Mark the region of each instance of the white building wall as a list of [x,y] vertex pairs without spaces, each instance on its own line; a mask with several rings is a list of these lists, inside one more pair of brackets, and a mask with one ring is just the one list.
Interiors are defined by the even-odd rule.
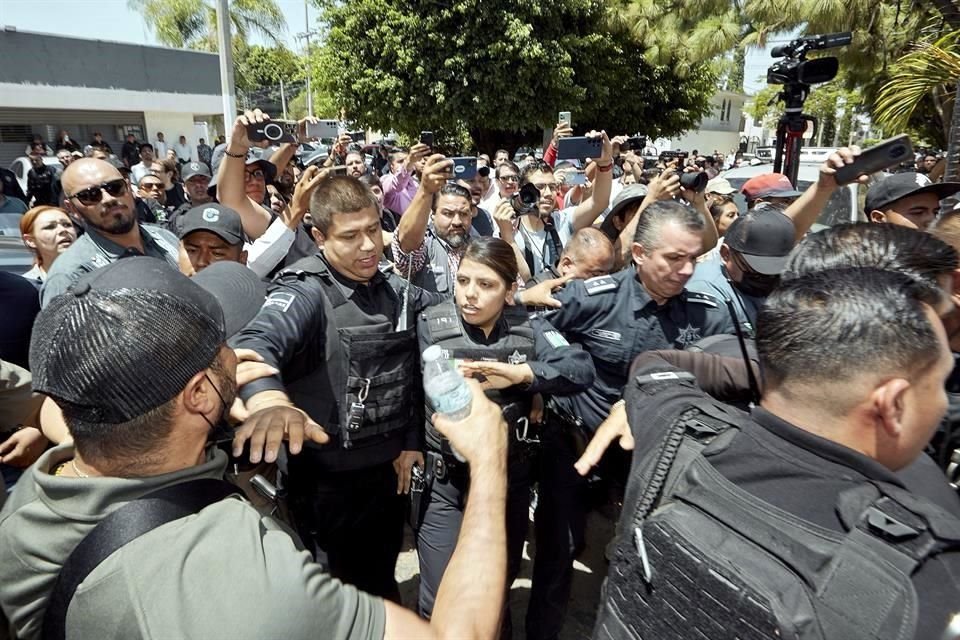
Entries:
[[198,142],[192,114],[151,111],[144,111],[144,118],[147,134],[151,142],[155,141],[157,131],[162,132],[169,150],[179,141],[179,136],[185,135],[195,157],[196,152],[195,148]]

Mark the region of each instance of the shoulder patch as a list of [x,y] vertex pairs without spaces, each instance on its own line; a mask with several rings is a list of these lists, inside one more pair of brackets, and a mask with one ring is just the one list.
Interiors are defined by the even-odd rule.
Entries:
[[544,337],[552,347],[559,348],[569,346],[569,342],[557,331],[551,330],[544,333]]
[[595,295],[601,293],[615,290],[618,288],[618,284],[613,277],[606,275],[604,276],[598,276],[584,280],[584,286],[587,295]]
[[295,295],[293,293],[285,292],[272,292],[266,299],[262,307],[262,308],[275,307],[284,313],[288,311],[295,299]]
[[719,309],[720,308],[720,304],[718,300],[708,294],[697,292],[687,290],[685,298],[687,302],[691,302],[697,304]]

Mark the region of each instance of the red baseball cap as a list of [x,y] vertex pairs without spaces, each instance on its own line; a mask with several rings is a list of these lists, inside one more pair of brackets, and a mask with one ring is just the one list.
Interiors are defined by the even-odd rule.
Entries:
[[777,173],[761,174],[750,179],[743,184],[741,191],[749,202],[764,197],[774,197],[789,198],[802,196],[802,192],[796,190],[791,182],[785,175]]

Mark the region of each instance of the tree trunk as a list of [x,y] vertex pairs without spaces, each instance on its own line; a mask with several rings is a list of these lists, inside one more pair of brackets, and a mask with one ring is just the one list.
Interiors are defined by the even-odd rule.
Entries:
[[955,181],[960,175],[960,141],[960,108],[956,108],[960,100],[960,83],[958,83],[952,107],[952,111],[951,124],[948,139],[948,147],[945,172],[944,181]]

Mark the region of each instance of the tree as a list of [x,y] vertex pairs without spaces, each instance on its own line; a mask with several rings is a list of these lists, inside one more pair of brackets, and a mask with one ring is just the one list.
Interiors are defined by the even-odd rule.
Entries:
[[693,127],[709,109],[708,98],[716,87],[710,71],[701,65],[681,79],[668,67],[653,67],[624,34],[607,27],[603,6],[596,0],[557,0],[548,4],[500,0],[450,0],[443,3],[392,0],[347,0],[340,4],[320,5],[328,36],[314,57],[314,76],[327,93],[334,96],[349,118],[365,126],[381,129],[393,128],[410,136],[424,128],[454,137],[465,128],[480,149],[540,142],[541,130],[554,126],[558,110],[573,111],[576,130],[603,126],[618,133],[643,131],[651,135],[673,135]]
[[[128,0],[128,6],[142,16],[161,44],[172,47],[211,51],[217,51],[217,25],[215,4],[210,0]],[[240,42],[246,43],[250,35],[255,33],[276,44],[286,29],[286,22],[275,0],[230,0],[229,9],[232,32]]]

